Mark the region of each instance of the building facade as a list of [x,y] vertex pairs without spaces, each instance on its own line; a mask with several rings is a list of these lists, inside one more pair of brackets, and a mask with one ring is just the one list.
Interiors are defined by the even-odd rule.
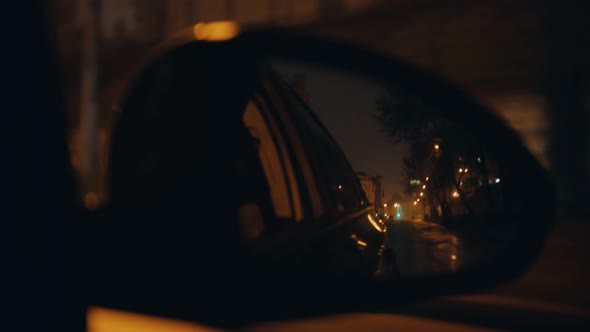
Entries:
[[384,190],[381,179],[381,176],[370,176],[363,172],[357,172],[356,175],[367,198],[367,201],[376,208],[378,212],[383,213],[384,209]]

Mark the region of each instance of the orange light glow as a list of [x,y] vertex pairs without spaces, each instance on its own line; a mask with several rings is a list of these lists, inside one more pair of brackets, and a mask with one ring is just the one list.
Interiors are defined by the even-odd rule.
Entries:
[[99,204],[99,198],[97,194],[93,192],[89,192],[85,194],[84,199],[84,204],[87,209],[91,211],[93,211],[97,209]]
[[199,23],[193,26],[193,31],[195,39],[199,40],[214,41],[223,41],[231,39],[235,37],[239,34],[239,26],[236,22],[232,21],[215,21],[217,22],[203,23]]
[[450,256],[451,260],[456,260],[457,258],[457,256],[453,254]]
[[356,241],[357,245],[364,247],[368,246],[367,245],[367,243],[361,240],[358,240]]
[[460,196],[458,192],[456,191],[452,193],[452,196],[456,198]]
[[207,327],[194,323],[176,320],[157,317],[134,313],[97,307],[89,307],[87,314],[87,328],[88,332],[133,332],[137,331],[148,332],[164,331],[169,332],[203,332],[222,331],[220,330]]
[[373,227],[379,231],[380,232],[385,232],[385,229],[384,229],[375,221],[371,215],[371,214],[366,215],[368,216],[369,221]]

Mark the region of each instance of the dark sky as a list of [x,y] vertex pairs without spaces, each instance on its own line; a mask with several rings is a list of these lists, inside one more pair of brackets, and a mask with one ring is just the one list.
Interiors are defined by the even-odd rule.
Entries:
[[402,160],[406,150],[405,146],[393,144],[390,138],[381,132],[379,125],[375,119],[376,109],[376,100],[383,95],[383,85],[371,80],[367,80],[357,75],[340,70],[323,67],[311,66],[307,64],[280,61],[273,61],[275,68],[285,76],[295,74],[304,74],[307,81],[307,88],[310,99],[310,106],[330,132],[347,156],[355,171],[362,171],[370,175],[382,175],[386,199],[390,199],[393,192],[402,193]]

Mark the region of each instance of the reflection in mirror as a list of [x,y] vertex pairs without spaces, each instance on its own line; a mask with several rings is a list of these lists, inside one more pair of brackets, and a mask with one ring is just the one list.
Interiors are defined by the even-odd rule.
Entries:
[[[394,266],[378,265],[377,277],[389,268],[403,278],[438,275],[455,272],[465,267],[484,262],[502,253],[510,242],[514,231],[513,224],[507,216],[503,170],[499,162],[489,150],[469,129],[442,117],[435,105],[408,91],[337,69],[279,59],[270,59],[271,65],[300,97],[300,102],[307,105],[324,125],[350,162],[363,195],[372,208],[369,218],[376,224],[382,223],[386,232],[384,244],[377,253],[381,263],[388,254],[393,257],[390,261]],[[351,237],[360,250],[369,248],[362,234],[352,231]],[[331,155],[327,151],[323,158],[329,159]],[[391,271],[386,276],[393,277]]]

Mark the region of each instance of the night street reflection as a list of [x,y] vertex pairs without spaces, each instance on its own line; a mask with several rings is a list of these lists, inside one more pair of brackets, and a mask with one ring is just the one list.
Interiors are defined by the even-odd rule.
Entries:
[[508,205],[505,193],[510,184],[505,177],[504,170],[487,146],[471,130],[442,116],[438,105],[415,94],[384,83],[365,79],[359,75],[319,66],[274,59],[270,62],[323,123],[346,155],[356,172],[356,176],[369,205],[373,207],[375,219],[385,221],[387,225],[387,241],[396,258],[397,271],[400,277],[430,276],[456,272],[463,268],[503,254],[514,233],[514,224],[510,219],[508,211],[514,211],[519,207]]

